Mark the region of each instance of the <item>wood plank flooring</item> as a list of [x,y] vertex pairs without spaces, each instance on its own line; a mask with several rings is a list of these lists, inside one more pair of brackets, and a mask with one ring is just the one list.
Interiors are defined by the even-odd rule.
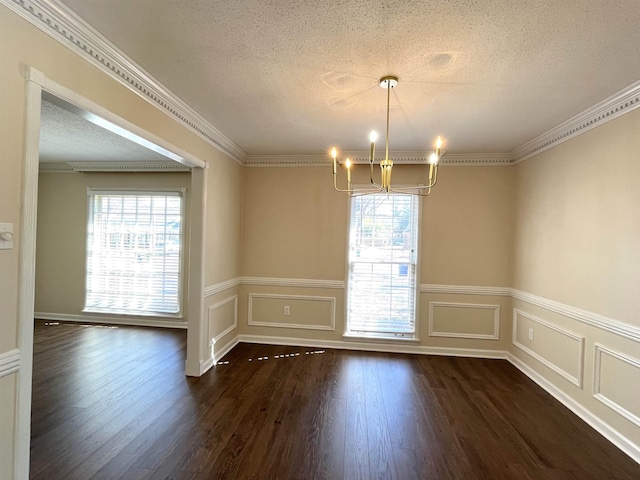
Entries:
[[36,479],[333,479],[439,479],[540,479],[567,480],[640,479],[639,466],[505,361],[359,352],[311,348],[240,344],[201,379],[183,376],[186,332],[145,328],[84,326],[36,321],[32,417],[31,478]]

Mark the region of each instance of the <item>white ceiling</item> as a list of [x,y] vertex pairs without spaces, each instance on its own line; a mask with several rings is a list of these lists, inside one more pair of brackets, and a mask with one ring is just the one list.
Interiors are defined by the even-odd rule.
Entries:
[[393,150],[427,150],[436,134],[445,136],[449,153],[510,152],[535,137],[640,79],[640,0],[503,0],[377,1],[347,0],[323,2],[318,0],[282,1],[249,0],[233,2],[212,0],[62,0],[73,11],[249,154],[319,154],[335,143],[346,150],[366,150],[368,130],[384,131],[386,91],[378,87],[378,78],[392,73],[401,80],[392,97],[390,145]]
[[41,164],[89,162],[115,163],[120,162],[157,162],[164,163],[169,161],[166,157],[91,122],[79,115],[43,99],[41,109],[39,158]]

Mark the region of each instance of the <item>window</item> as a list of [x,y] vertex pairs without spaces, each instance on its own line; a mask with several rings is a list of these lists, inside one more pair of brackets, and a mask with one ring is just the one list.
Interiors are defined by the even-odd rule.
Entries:
[[362,336],[370,335],[413,338],[415,330],[416,293],[417,283],[416,278],[418,245],[419,197],[412,195],[393,195],[382,194],[352,197],[349,243],[347,302],[347,335]]
[[177,315],[180,311],[182,248],[182,227],[183,209],[181,192],[131,192],[101,191],[90,189],[87,246],[87,269],[85,311],[150,315]]

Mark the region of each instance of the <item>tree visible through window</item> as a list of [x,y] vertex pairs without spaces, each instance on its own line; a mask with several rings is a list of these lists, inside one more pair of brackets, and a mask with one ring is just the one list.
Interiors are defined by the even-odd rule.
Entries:
[[416,277],[418,242],[419,197],[411,195],[393,195],[382,194],[353,197],[351,201],[351,215],[349,257],[347,334],[355,335],[370,334],[388,334],[404,336],[412,336],[415,332]]
[[180,312],[180,293],[182,253],[182,198],[179,192],[115,192],[90,190],[87,248],[87,272],[85,310],[89,311],[136,314],[176,314]]

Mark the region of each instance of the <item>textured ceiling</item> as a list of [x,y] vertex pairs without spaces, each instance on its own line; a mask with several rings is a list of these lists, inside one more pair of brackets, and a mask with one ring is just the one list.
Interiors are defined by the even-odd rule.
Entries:
[[66,109],[43,99],[41,111],[40,150],[40,163],[93,162],[169,162],[173,163],[164,156],[97,125]]
[[401,80],[392,97],[390,146],[394,150],[418,150],[428,148],[436,134],[444,135],[450,153],[510,152],[531,139],[640,79],[640,0],[492,0],[388,1],[250,0],[234,2],[211,0],[62,0],[72,10],[249,154],[312,154],[326,152],[333,143],[349,150],[366,150],[368,130],[384,131],[386,91],[377,86],[379,77],[392,73]]

